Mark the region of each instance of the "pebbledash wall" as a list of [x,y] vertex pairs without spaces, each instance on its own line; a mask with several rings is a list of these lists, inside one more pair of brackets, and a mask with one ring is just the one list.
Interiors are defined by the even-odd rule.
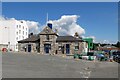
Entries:
[[28,30],[29,30],[27,25],[25,21],[21,20],[16,20],[12,19],[14,20],[10,19],[12,20],[1,20],[0,23],[0,50],[2,50],[2,48],[6,48],[10,50],[11,49],[13,51],[18,51],[18,42],[17,41],[27,38],[28,38]]
[[19,41],[18,40],[19,47],[19,51],[28,52],[39,52],[41,54],[71,54],[78,53],[78,54],[83,52],[87,52],[88,46],[87,42],[83,41],[81,37],[79,37],[79,36],[76,32],[74,36],[66,35],[68,36],[61,36],[57,34],[57,33],[53,31],[51,26],[49,27],[50,26],[46,26],[39,34],[35,35],[31,34],[33,35],[29,36],[29,38]]

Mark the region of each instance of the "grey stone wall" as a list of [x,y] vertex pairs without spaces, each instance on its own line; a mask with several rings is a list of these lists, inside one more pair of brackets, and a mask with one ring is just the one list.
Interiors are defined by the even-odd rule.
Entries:
[[44,48],[44,44],[51,44],[51,49],[48,51],[52,54],[55,54],[56,48],[56,40],[57,36],[55,35],[49,35],[49,39],[49,40],[46,39],[46,35],[48,35],[49,34],[47,34],[43,35],[40,35],[40,54],[45,54]]
[[[82,42],[78,42],[79,46],[79,49],[77,50],[75,50],[75,42],[58,42],[58,48],[60,46],[64,46],[64,54],[66,54],[66,44],[70,44],[70,54],[75,54],[76,53],[81,54],[82,50],[83,52],[83,47]],[[62,54],[61,49],[60,51],[57,47],[56,49],[58,50],[58,54]]]
[[18,51],[20,52],[24,51],[22,52],[25,52],[25,46],[26,48],[26,52],[28,52],[28,45],[31,45],[31,52],[37,52],[36,46],[37,48],[36,43],[18,43]]

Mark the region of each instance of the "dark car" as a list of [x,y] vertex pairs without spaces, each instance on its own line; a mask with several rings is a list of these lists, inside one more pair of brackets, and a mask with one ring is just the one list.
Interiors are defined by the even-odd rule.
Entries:
[[94,52],[87,52],[87,56],[94,56]]
[[120,63],[120,51],[116,51],[118,52],[113,52],[113,60],[119,63]]

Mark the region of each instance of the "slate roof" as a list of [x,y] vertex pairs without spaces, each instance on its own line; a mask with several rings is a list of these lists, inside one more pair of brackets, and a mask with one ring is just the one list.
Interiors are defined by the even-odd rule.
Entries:
[[[56,40],[56,42],[71,42],[80,41],[84,41],[80,38],[76,38],[72,36],[58,36]],[[24,43],[35,42],[41,39],[40,38],[38,35],[32,35],[31,37],[18,41],[18,43]]]
[[38,35],[33,35],[28,38],[18,41],[18,43],[24,43],[31,42],[35,42],[40,39]]
[[84,41],[82,39],[73,37],[74,36],[58,36],[56,42],[71,42],[80,41]]

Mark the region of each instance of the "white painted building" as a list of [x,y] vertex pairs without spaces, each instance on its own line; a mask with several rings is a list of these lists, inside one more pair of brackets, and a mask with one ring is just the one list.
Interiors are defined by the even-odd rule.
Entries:
[[0,23],[0,49],[5,48],[3,47],[10,49],[12,49],[14,51],[18,51],[18,42],[16,41],[22,40],[28,38],[28,32],[29,30],[27,25],[25,21],[21,20],[16,20],[12,19],[14,20],[1,20]]
[[83,52],[87,53],[88,51],[88,43],[87,42],[83,42]]

